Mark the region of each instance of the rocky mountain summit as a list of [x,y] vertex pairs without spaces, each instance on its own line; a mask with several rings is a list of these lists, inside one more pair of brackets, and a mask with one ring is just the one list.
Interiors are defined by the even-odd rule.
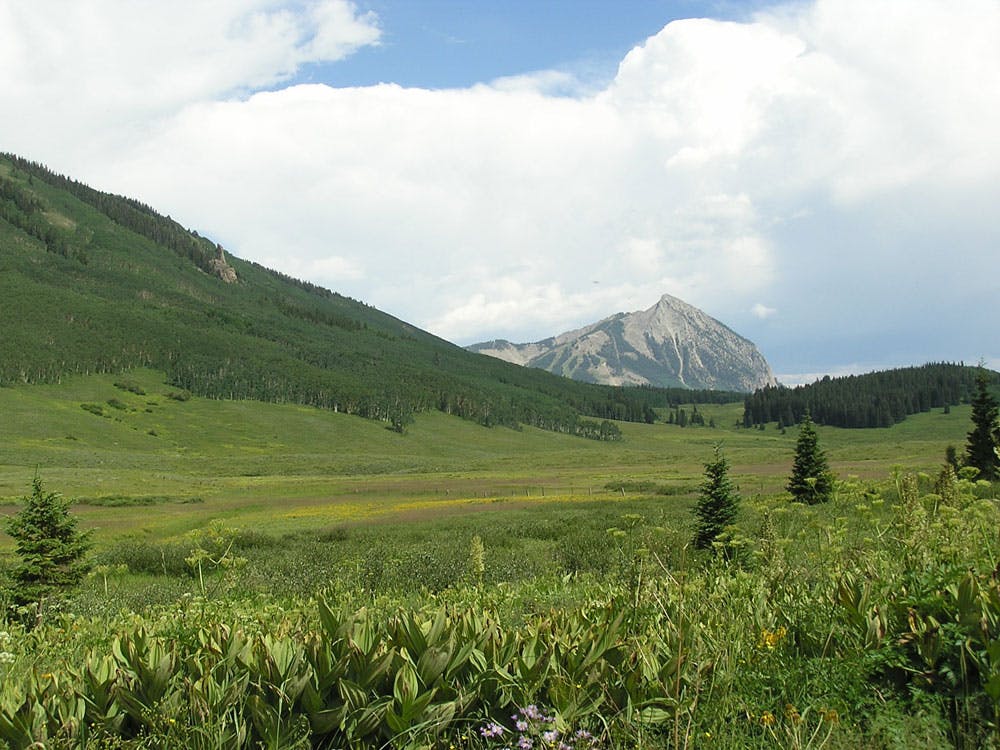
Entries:
[[776,382],[770,366],[754,344],[697,308],[666,293],[656,305],[646,310],[630,313],[618,313],[591,325],[534,343],[519,344],[498,340],[471,345],[467,349],[521,365],[538,368],[578,380],[610,385],[644,385],[742,391],[748,392]]

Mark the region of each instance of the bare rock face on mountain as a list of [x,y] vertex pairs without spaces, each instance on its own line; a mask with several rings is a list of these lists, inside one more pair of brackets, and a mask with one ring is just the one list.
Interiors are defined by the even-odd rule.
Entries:
[[219,279],[228,284],[236,283],[238,279],[235,269],[230,266],[226,260],[224,250],[221,245],[217,245],[216,250],[216,257],[210,260],[209,264],[212,271]]
[[619,313],[591,325],[534,343],[520,344],[499,340],[472,345],[468,349],[522,365],[539,368],[577,380],[612,385],[643,385],[741,391],[748,392],[776,382],[770,367],[755,345],[698,309],[670,295],[664,295],[659,302],[648,310],[631,313]]

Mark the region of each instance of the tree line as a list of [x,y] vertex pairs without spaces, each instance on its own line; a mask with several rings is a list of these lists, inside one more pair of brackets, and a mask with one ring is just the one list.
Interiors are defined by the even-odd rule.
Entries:
[[216,248],[210,241],[199,237],[168,217],[163,216],[150,207],[136,200],[99,191],[65,176],[53,172],[41,164],[10,154],[0,154],[32,179],[38,179],[51,186],[63,190],[97,210],[117,224],[164,247],[168,248],[178,255],[189,260],[205,272],[212,272],[211,260],[215,257]]
[[[977,369],[963,364],[932,363],[921,366],[833,378],[827,376],[813,384],[793,387],[771,386],[759,389],[745,398],[743,424],[749,428],[776,422],[780,428],[798,424],[807,412],[819,424],[850,428],[888,427],[903,420],[909,415],[968,402],[974,391]],[[992,373],[993,384],[1000,383],[1000,375]]]

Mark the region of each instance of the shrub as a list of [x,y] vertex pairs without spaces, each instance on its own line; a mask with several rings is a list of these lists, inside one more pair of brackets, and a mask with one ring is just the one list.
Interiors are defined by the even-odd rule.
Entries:
[[145,389],[135,382],[130,380],[121,380],[114,383],[114,387],[139,395],[146,395]]

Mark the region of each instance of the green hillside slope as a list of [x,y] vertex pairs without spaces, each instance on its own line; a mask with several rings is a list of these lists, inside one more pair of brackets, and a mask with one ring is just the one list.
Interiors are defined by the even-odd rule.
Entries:
[[166,372],[175,387],[208,397],[300,403],[381,420],[401,430],[415,412],[436,409],[487,424],[526,424],[593,437],[616,437],[617,429],[578,417],[651,422],[654,408],[682,399],[670,390],[605,388],[578,383],[469,352],[359,302],[225,254],[238,279],[228,284],[212,268],[221,248],[136,201],[102,193],[13,155],[0,156],[0,312],[0,384],[57,382],[67,374],[112,373],[147,366]]

